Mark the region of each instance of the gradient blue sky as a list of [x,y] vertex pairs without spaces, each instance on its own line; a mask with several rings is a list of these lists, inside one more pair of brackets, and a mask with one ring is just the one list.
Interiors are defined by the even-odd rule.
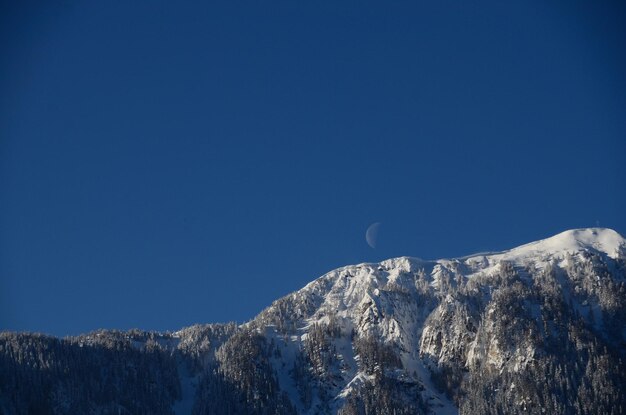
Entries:
[[[404,255],[432,258],[458,256],[485,250],[501,250],[576,227],[605,226],[626,233],[626,46],[625,9],[616,2],[538,1],[324,2],[282,1],[250,2],[63,1],[4,7],[0,23],[0,329],[39,331],[63,336],[100,328],[175,329],[198,322],[246,321],[274,300],[337,266]],[[377,249],[367,246],[364,231],[372,222],[382,222]]]

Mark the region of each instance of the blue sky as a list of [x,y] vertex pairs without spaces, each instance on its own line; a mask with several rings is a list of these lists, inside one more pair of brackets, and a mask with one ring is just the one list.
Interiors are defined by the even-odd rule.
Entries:
[[[573,228],[601,225],[626,233],[626,87],[625,8],[617,2],[440,2],[244,2],[67,2],[4,7],[1,19],[0,110],[0,329],[36,331],[65,336],[100,328],[172,330],[198,322],[246,321],[273,301],[337,266],[404,255],[433,259],[508,248]],[[373,221],[381,224],[376,250],[367,246],[364,232]]]

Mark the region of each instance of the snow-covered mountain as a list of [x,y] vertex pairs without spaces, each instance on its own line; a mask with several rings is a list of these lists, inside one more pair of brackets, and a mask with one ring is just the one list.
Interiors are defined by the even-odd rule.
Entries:
[[277,300],[249,323],[195,326],[173,333],[103,331],[61,340],[39,335],[0,333],[0,410],[7,414],[36,413],[143,413],[210,414],[219,413],[300,414],[507,413],[625,413],[626,405],[626,240],[611,229],[592,228],[569,231],[506,251],[431,261],[405,257],[344,267],[325,274],[298,291]]

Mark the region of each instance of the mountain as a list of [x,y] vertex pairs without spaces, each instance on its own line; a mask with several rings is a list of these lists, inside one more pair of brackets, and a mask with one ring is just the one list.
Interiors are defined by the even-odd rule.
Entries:
[[327,273],[296,292],[279,299],[246,324],[197,325],[172,333],[103,331],[61,339],[36,334],[0,333],[0,412],[6,414],[380,414],[529,414],[624,414],[626,408],[626,240],[612,229],[593,228],[567,231],[550,238],[505,251],[432,261],[405,257],[344,267]]

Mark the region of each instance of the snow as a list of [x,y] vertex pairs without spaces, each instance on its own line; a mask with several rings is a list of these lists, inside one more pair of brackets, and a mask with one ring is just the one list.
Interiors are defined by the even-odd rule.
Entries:
[[181,386],[181,400],[174,403],[173,410],[176,415],[191,415],[195,398],[195,394],[198,380],[198,376],[193,376],[190,374],[186,365],[183,361],[179,361],[178,370]]
[[540,255],[546,256],[563,254],[567,252],[572,253],[584,250],[590,250],[605,254],[611,258],[616,258],[618,249],[626,245],[626,240],[614,230],[605,228],[586,228],[566,231],[546,239],[526,244],[521,246],[494,256],[509,260],[518,260]]
[[408,370],[416,372],[424,387],[422,394],[424,398],[435,413],[439,415],[457,415],[459,411],[451,401],[433,385],[430,379],[430,373],[420,358],[411,360],[414,364],[408,367]]
[[280,389],[285,392],[294,406],[301,412],[304,410],[301,406],[298,389],[291,374],[300,346],[300,336],[292,336],[288,342],[279,334],[273,326],[267,326],[264,334],[268,340],[273,341],[280,351],[280,356],[272,355],[270,358],[270,363],[275,371]]

